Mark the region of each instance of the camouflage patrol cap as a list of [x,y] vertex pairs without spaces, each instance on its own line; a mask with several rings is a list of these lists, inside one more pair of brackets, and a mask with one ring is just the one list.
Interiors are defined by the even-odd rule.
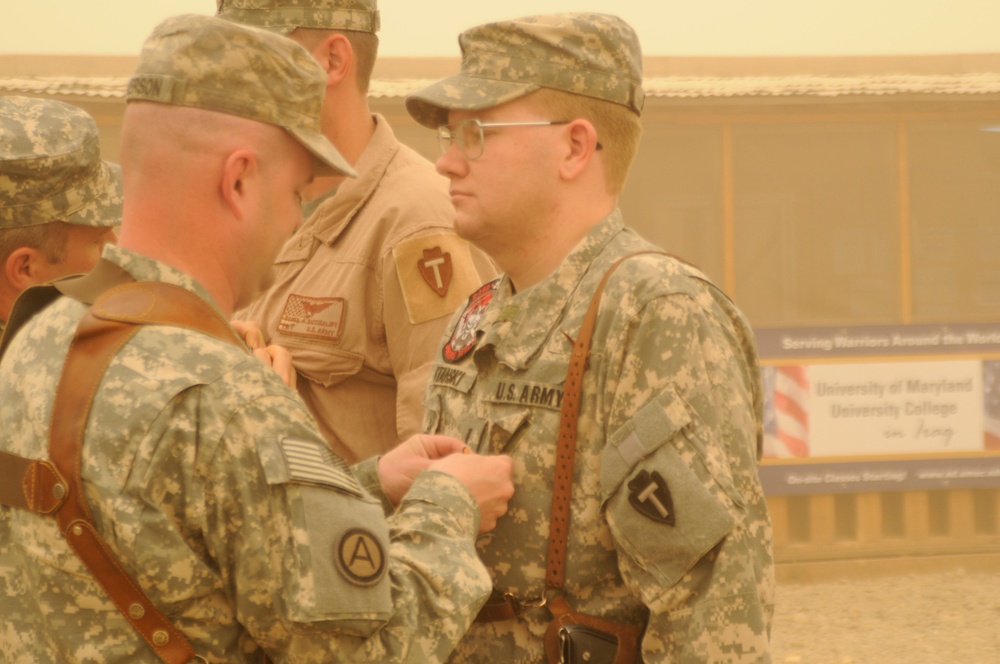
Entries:
[[642,57],[637,35],[627,23],[615,16],[591,13],[569,13],[527,17],[477,26],[462,33],[459,38],[462,55],[461,72],[407,97],[406,109],[422,125],[433,128],[446,124],[449,110],[475,111],[493,107],[519,98],[543,87],[555,89],[618,103],[640,115],[644,99],[642,84]]
[[380,17],[376,0],[216,0],[218,17],[238,23],[260,27],[282,34],[287,34],[298,28],[346,30],[376,33],[380,28]]
[[321,131],[320,122],[326,75],[309,53],[293,41],[262,30],[207,16],[183,15],[167,19],[156,27],[143,46],[135,73],[127,85],[127,102],[150,101],[225,113],[281,127],[316,157],[317,174],[340,174],[354,176],[355,172]]
[[0,97],[0,229],[24,227],[59,221],[85,226],[106,227],[120,224],[122,212],[121,174],[118,166],[101,160],[97,127],[92,117],[81,109],[58,101],[12,96]]

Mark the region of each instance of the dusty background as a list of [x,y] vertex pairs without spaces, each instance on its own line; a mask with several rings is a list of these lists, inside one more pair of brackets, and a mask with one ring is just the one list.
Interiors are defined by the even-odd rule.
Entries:
[[776,611],[772,634],[773,664],[938,664],[1000,664],[1000,572],[959,568],[937,572],[925,572],[820,582],[778,582]]

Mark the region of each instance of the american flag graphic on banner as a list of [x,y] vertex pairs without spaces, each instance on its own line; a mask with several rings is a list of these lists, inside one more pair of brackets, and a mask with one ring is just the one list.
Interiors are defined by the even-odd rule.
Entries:
[[764,383],[766,399],[764,424],[765,432],[765,456],[783,458],[809,456],[809,428],[808,405],[809,387],[806,367],[797,365],[766,367],[764,373]]
[[1000,451],[1000,361],[995,360],[983,361],[984,429],[984,449]]

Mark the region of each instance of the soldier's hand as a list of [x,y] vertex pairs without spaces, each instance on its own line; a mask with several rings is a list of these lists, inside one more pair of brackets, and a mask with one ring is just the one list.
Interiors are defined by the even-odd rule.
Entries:
[[296,386],[297,374],[292,362],[292,357],[289,351],[282,346],[276,344],[272,344],[262,348],[254,349],[253,353],[256,358],[267,366],[271,367],[279,376],[284,384],[294,389]]
[[262,330],[258,324],[252,321],[240,320],[231,320],[231,324],[235,331],[239,334],[250,349],[255,351],[263,348],[267,345],[265,337]]
[[515,491],[511,477],[513,462],[509,456],[483,456],[475,454],[454,454],[431,464],[430,469],[450,474],[463,483],[477,501],[481,516],[479,534],[485,533],[495,528],[498,519],[506,513],[509,501]]
[[409,489],[417,475],[428,468],[434,460],[453,454],[462,452],[465,448],[464,443],[458,439],[446,436],[426,434],[415,434],[379,459],[377,463],[377,471],[383,490],[393,505],[398,505],[402,498]]

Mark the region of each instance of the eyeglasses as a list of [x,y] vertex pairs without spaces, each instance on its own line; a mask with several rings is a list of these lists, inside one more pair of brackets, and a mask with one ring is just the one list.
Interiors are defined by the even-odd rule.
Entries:
[[475,118],[471,118],[462,121],[455,125],[443,125],[438,127],[438,138],[441,154],[443,154],[457,141],[464,157],[470,161],[475,160],[482,156],[484,148],[484,128],[531,127],[562,125],[569,124],[569,120],[559,121],[493,122],[483,122]]

